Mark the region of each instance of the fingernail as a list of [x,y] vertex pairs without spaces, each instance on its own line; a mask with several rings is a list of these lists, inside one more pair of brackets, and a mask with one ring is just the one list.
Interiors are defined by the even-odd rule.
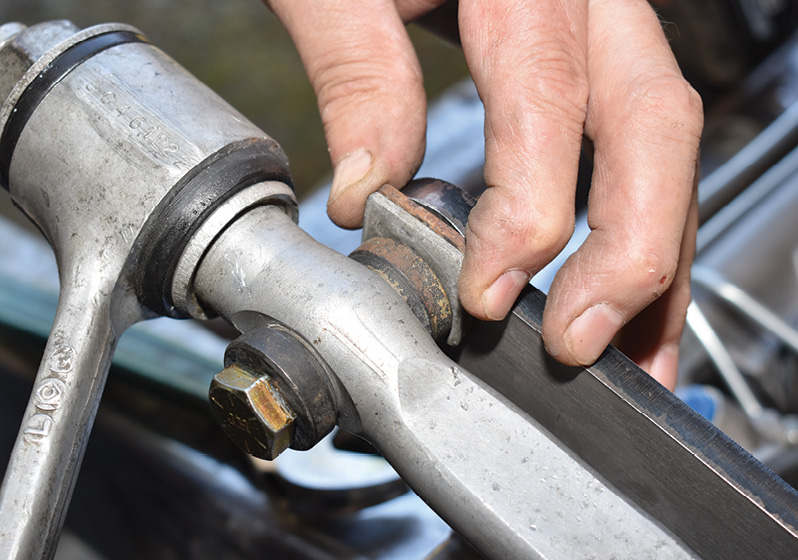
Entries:
[[500,320],[505,317],[515,302],[520,291],[529,281],[530,276],[526,271],[516,269],[508,271],[501,275],[483,294],[482,299],[483,309],[486,316],[492,320]]
[[664,346],[658,351],[651,364],[649,374],[655,379],[669,389],[674,390],[677,378],[678,368],[679,347],[677,343],[671,343]]
[[339,197],[351,186],[361,180],[367,175],[371,168],[372,162],[372,155],[370,151],[365,149],[359,149],[349,154],[336,165],[329,199],[332,204]]
[[606,304],[597,304],[584,312],[572,322],[565,332],[564,339],[566,346],[575,360],[582,365],[589,365],[595,362],[610,342],[613,337],[624,324],[623,316]]

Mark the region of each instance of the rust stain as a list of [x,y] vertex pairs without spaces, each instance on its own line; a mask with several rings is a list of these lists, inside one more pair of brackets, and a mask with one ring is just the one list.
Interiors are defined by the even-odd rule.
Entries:
[[444,221],[428,210],[422,207],[403,194],[397,189],[390,185],[385,185],[379,189],[379,193],[387,198],[423,223],[441,237],[462,252],[465,252],[465,240],[461,234],[455,230]]

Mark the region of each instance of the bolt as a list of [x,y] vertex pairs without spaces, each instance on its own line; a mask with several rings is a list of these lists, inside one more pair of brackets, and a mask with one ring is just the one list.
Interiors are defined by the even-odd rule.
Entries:
[[10,39],[14,36],[26,29],[26,26],[20,23],[16,22],[11,22],[0,25],[0,44]]
[[297,333],[284,325],[270,323],[247,331],[229,345],[225,351],[225,366],[235,365],[257,376],[264,374],[269,376],[271,386],[279,389],[278,395],[295,416],[291,448],[298,450],[306,450],[312,447],[331,431],[337,418],[332,377],[311,343],[307,342]]
[[243,450],[250,454],[263,459],[272,460],[290,446],[294,436],[296,415],[286,402],[272,379],[267,375],[257,375],[233,363],[215,376],[211,384],[209,395],[213,414],[228,436]]
[[37,61],[49,51],[78,32],[79,28],[67,21],[51,21],[28,27],[18,23],[10,23],[0,26],[0,66],[3,70],[0,74],[0,106],[8,98],[17,83],[22,79],[24,75]]

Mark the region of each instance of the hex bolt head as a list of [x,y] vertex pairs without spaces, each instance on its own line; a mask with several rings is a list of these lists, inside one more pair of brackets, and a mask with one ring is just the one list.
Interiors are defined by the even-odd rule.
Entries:
[[270,385],[279,389],[279,394],[288,407],[295,414],[294,431],[291,449],[306,450],[312,447],[331,431],[337,418],[337,412],[334,395],[335,391],[333,377],[311,344],[290,328],[274,321],[247,331],[228,345],[225,354],[225,366],[235,365],[253,374],[266,374],[270,379]]
[[287,404],[269,376],[255,374],[234,364],[228,367],[214,377],[209,392],[210,401],[213,414],[228,436],[243,450],[250,454],[263,459],[272,460],[290,446],[294,436],[296,415]]

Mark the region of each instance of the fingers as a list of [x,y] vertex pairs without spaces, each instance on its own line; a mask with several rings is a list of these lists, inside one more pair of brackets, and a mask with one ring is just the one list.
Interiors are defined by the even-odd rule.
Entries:
[[463,49],[486,111],[486,158],[485,177],[488,188],[471,215],[468,223],[467,246],[459,287],[462,303],[471,314],[483,319],[500,319],[507,313],[523,285],[564,247],[573,230],[575,189],[578,159],[587,107],[587,0],[544,1],[521,3],[508,0],[460,0],[460,26]]
[[634,317],[621,331],[613,341],[616,346],[662,384],[672,391],[676,387],[679,351],[679,341],[684,327],[687,309],[690,302],[690,268],[695,250],[695,241],[698,224],[698,206],[696,192],[694,189],[686,227],[682,242],[680,259],[673,282],[665,294]]
[[[420,68],[394,2],[386,0],[270,0],[269,4],[291,35],[316,93],[334,172],[328,212],[334,221],[343,227],[358,227],[362,222],[366,196],[386,183],[402,186],[407,183],[419,166],[423,156],[426,119],[426,104]],[[409,5],[403,9],[405,17],[413,17],[422,2],[408,0]]]
[[[551,355],[567,364],[592,364],[620,328],[672,286],[672,290],[641,316],[638,334],[650,332],[651,343],[633,345],[639,361],[667,383],[675,365],[676,347],[689,297],[688,273],[696,227],[688,218],[702,118],[700,100],[681,77],[654,14],[645,0],[542,0],[522,3],[512,0],[460,0],[460,23],[463,48],[486,111],[486,181],[488,188],[469,218],[466,253],[460,280],[460,296],[467,310],[481,319],[499,319],[507,313],[525,282],[562,250],[572,231],[578,158],[583,132],[595,141],[595,167],[588,220],[593,231],[581,249],[571,257],[555,279],[544,315],[543,336]],[[273,0],[269,2],[294,39],[318,98],[335,174],[328,211],[338,224],[353,228],[361,223],[366,196],[385,183],[404,185],[419,165],[424,151],[425,104],[420,69],[402,24],[443,2],[439,0]]]
[[664,380],[666,371],[675,370],[675,346],[682,329],[689,291],[687,279],[695,233],[694,221],[687,225],[694,184],[698,146],[703,121],[700,99],[682,78],[665,41],[655,15],[644,1],[592,0],[588,25],[590,97],[585,131],[595,144],[595,165],[587,218],[592,231],[581,248],[566,263],[553,282],[544,315],[543,336],[549,352],[563,363],[588,365],[595,360],[620,328],[674,284],[675,292],[648,314],[660,317],[661,331],[640,332],[654,340],[638,357]]

